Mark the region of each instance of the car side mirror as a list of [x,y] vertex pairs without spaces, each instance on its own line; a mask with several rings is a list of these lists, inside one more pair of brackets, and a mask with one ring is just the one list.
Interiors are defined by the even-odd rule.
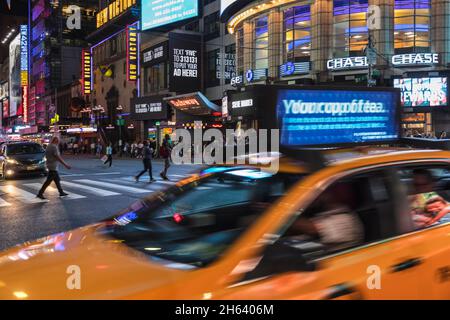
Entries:
[[289,272],[312,272],[318,270],[318,264],[311,259],[308,259],[308,255],[304,252],[292,246],[290,246],[283,242],[277,242],[268,246],[264,251],[263,257],[256,267],[245,276],[246,280],[258,278],[276,274],[281,274]]

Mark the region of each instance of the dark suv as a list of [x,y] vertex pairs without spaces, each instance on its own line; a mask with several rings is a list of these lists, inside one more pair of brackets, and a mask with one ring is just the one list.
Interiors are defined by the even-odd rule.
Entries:
[[40,144],[32,142],[9,142],[1,145],[0,150],[0,173],[5,179],[20,175],[39,174],[44,174],[47,172],[46,165],[45,150]]

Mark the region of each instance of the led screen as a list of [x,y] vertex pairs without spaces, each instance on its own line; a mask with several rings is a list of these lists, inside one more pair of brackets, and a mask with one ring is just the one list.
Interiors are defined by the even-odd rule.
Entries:
[[141,11],[141,27],[143,31],[177,22],[191,18],[197,17],[199,13],[198,0],[175,0],[171,1],[163,0],[142,0]]
[[435,78],[414,78],[394,79],[394,87],[401,89],[401,104],[405,107],[432,107],[447,106],[447,96],[448,86],[446,77],[437,77]]
[[354,143],[382,142],[397,139],[399,135],[399,123],[397,111],[399,96],[398,92],[394,91],[307,90],[291,89],[284,89],[279,91],[277,101],[277,112],[280,124],[281,145],[288,146],[303,146],[334,145]]

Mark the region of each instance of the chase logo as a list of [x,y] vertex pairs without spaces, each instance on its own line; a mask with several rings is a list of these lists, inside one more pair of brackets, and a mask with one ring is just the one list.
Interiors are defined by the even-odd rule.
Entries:
[[249,69],[251,70],[247,70],[246,74],[246,78],[247,82],[252,82],[254,78],[254,75],[253,70]]
[[295,67],[294,63],[290,62],[286,62],[288,63],[282,65],[280,69],[280,73],[285,76],[289,76],[294,74],[295,72]]

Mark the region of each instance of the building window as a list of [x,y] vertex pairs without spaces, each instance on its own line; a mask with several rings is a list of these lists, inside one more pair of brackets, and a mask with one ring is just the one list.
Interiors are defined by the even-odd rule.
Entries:
[[144,71],[144,76],[146,80],[144,82],[144,90],[145,94],[151,94],[158,93],[163,90],[167,89],[167,85],[168,85],[167,81],[168,77],[167,74],[167,63],[161,63],[145,68]]
[[186,25],[185,25],[184,29],[188,31],[199,32],[200,28],[199,27],[199,20],[195,20],[197,21],[194,21]]
[[220,85],[220,65],[218,62],[219,57],[220,53],[220,49],[216,49],[211,51],[207,52],[206,65],[206,87],[212,87]]
[[234,44],[230,44],[232,45],[225,46],[225,58],[221,61],[224,66],[224,72],[225,84],[230,84],[231,82],[231,78],[236,77],[236,45]]
[[336,57],[357,56],[362,55],[368,43],[368,31],[366,19],[366,16],[368,8],[368,0],[334,0],[333,20],[334,30],[334,56]]
[[215,12],[215,13],[209,15],[204,18],[204,37],[205,41],[208,41],[212,39],[216,38],[220,36],[220,16],[219,12]]
[[243,74],[244,64],[244,31],[242,25],[240,28],[236,30],[236,34],[237,52],[237,64],[238,68],[237,71],[238,75]]
[[255,39],[254,44],[255,42],[254,59],[254,65],[255,69],[268,69],[268,51],[269,53],[268,42],[269,39],[268,34],[268,16],[258,17],[254,22],[255,24]]
[[311,22],[310,5],[303,5],[290,8],[284,11],[284,39],[285,49],[284,61],[298,62],[299,61],[309,61],[311,46]]
[[430,38],[429,34],[430,28],[430,0],[395,0],[394,37],[395,53],[416,52],[425,52],[430,50]]

